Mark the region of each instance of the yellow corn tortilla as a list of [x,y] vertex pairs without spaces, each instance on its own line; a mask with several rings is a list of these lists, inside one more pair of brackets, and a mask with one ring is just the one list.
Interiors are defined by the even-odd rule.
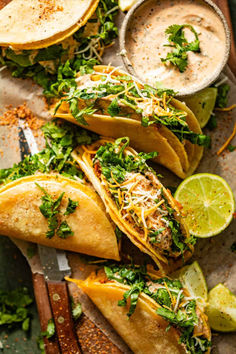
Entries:
[[[56,175],[33,175],[35,176],[23,177],[0,188],[0,234],[11,237],[19,238],[24,240],[41,244],[46,246],[83,253],[93,256],[117,260],[120,260],[117,241],[114,229],[114,226],[106,215],[103,204],[95,192],[89,187],[78,182]],[[78,201],[79,205],[72,214],[63,217],[62,221],[67,221],[74,235],[64,239],[61,238],[56,235],[50,239],[46,238],[46,233],[48,229],[48,221],[41,213],[39,207],[42,203],[41,198],[44,194],[35,183],[37,183],[47,191],[55,199],[65,192],[61,205],[61,211],[64,212],[68,203],[68,197],[74,201]]]
[[[104,144],[104,140],[101,140],[89,146],[83,147],[82,145],[78,150],[73,151],[72,156],[77,162],[100,196],[103,201],[110,216],[114,222],[129,238],[141,251],[151,256],[159,268],[162,274],[166,274],[171,272],[179,267],[183,264],[183,257],[186,262],[191,256],[194,248],[190,245],[190,251],[184,251],[183,256],[169,257],[165,256],[142,238],[140,236],[133,226],[122,218],[116,204],[106,191],[106,188],[96,175],[92,163],[91,156],[94,151],[97,151],[100,146]],[[182,232],[184,237],[188,238],[189,234],[188,230],[182,218],[179,206],[172,196],[171,193],[162,186],[164,194],[170,205],[175,211],[175,219],[180,223]],[[129,147],[124,150],[135,157],[136,151]],[[114,140],[106,138],[105,142],[114,142]]]
[[37,49],[46,47],[59,42],[70,36],[86,23],[95,11],[98,4],[99,0],[18,0],[13,0],[0,11],[0,46],[11,46],[16,49]]
[[[173,147],[171,147],[166,138],[163,137],[155,126],[143,127],[139,121],[128,118],[112,117],[96,114],[85,116],[84,117],[88,124],[87,129],[97,133],[97,134],[113,138],[118,138],[122,136],[128,135],[132,146],[139,151],[149,152],[158,151],[158,156],[153,159],[153,161],[164,166],[181,178],[185,178],[186,173],[184,171],[179,158]],[[78,123],[72,115],[67,113],[63,113],[59,110],[56,114],[56,116],[83,127],[80,123]]]
[[[159,125],[152,125],[144,128],[141,124],[141,116],[131,108],[121,105],[121,111],[118,117],[110,117],[107,110],[111,102],[109,98],[96,99],[96,113],[89,116],[83,116],[89,125],[86,128],[99,134],[115,138],[126,135],[130,136],[131,144],[139,151],[149,152],[152,151],[158,151],[159,155],[153,160],[169,169],[179,177],[184,178],[188,175],[192,174],[197,167],[201,159],[203,152],[203,147],[192,144],[188,141],[181,142],[167,127]],[[184,103],[172,98],[171,102],[174,107],[187,113],[186,120],[191,130],[197,133],[201,133],[201,129],[197,120],[193,113],[187,107]],[[114,75],[118,75],[127,74],[113,67],[100,65],[94,67],[94,73],[91,74],[94,81],[99,80],[100,75],[104,72],[108,73],[112,71]],[[70,121],[78,125],[82,126],[69,112],[69,105],[64,101],[57,111],[54,117],[59,117]],[[78,108],[82,109],[87,105],[80,99]],[[51,108],[51,113],[54,114],[55,101]],[[86,75],[82,83],[86,82]]]
[[[106,318],[135,354],[141,354],[146,353],[151,354],[162,353],[169,354],[186,353],[185,345],[179,344],[180,332],[172,326],[167,332],[166,329],[169,323],[156,313],[157,308],[161,306],[144,293],[140,294],[135,311],[132,316],[128,319],[127,314],[130,304],[129,298],[126,306],[118,306],[118,301],[122,299],[125,292],[131,288],[129,286],[113,281],[107,280],[106,276],[103,270],[97,272],[93,272],[86,280],[66,279],[73,282],[87,294]],[[206,338],[210,340],[211,336],[210,329],[205,314],[198,309],[197,312],[200,320],[203,325],[203,331]],[[154,277],[157,273],[152,272],[151,276]]]

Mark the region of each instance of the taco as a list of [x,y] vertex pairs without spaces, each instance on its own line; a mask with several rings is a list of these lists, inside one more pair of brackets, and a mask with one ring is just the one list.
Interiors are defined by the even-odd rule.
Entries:
[[77,82],[77,87],[72,87],[69,93],[65,93],[65,97],[60,100],[56,99],[50,110],[55,116],[72,121],[77,124],[97,133],[115,138],[128,134],[132,144],[137,150],[146,152],[155,151],[160,152],[154,160],[171,170],[180,177],[184,178],[195,170],[202,156],[204,146],[209,146],[209,137],[202,134],[198,121],[194,115],[185,104],[174,99],[170,90],[165,91],[156,89],[142,84],[136,79],[119,69],[108,66],[95,66],[92,74],[78,75]]
[[135,354],[142,354],[146,353],[151,354],[161,353],[172,354],[182,353],[201,354],[210,352],[210,346],[211,334],[206,315],[198,305],[195,298],[191,297],[188,291],[179,280],[162,277],[152,269],[150,273],[145,266],[123,265],[108,265],[103,269],[93,273],[85,280],[81,280],[67,279],[76,283],[88,295],[105,317],[124,340]]
[[71,35],[86,23],[96,9],[99,0],[69,0],[65,1],[59,0],[51,0],[47,1],[43,0],[26,0],[13,0],[0,11],[0,45],[9,47],[10,46],[16,49],[33,49],[44,48],[62,41],[64,39]]
[[28,241],[38,243],[43,245],[86,254],[104,258],[119,260],[119,251],[115,231],[115,227],[106,215],[103,204],[92,188],[76,181],[58,175],[40,174],[21,178],[7,184],[0,188],[0,234],[11,237],[19,238]]
[[[38,84],[44,88],[44,94],[49,97],[56,96],[61,89],[65,90],[65,85],[69,82],[71,85],[77,70],[85,71],[101,61],[101,57],[105,47],[112,44],[114,39],[117,35],[117,28],[114,22],[114,18],[117,13],[117,0],[95,0],[40,1],[42,0],[31,1],[14,0],[0,11],[0,16],[1,20],[0,27],[0,64],[3,68],[9,68],[14,77],[27,78],[31,78]],[[32,9],[32,3],[36,9]],[[12,17],[6,15],[10,13]],[[5,30],[9,27],[9,31]]]
[[107,139],[100,140],[91,145],[81,146],[71,154],[77,162],[102,199],[111,218],[123,233],[127,235],[131,241],[143,252],[151,256],[156,263],[163,274],[170,272],[181,266],[182,262],[190,257],[193,251],[192,240],[182,218],[179,204],[175,201],[170,192],[162,185],[154,171],[146,164],[146,160],[154,157],[157,153],[138,153],[129,146],[129,138],[126,137],[115,140]]

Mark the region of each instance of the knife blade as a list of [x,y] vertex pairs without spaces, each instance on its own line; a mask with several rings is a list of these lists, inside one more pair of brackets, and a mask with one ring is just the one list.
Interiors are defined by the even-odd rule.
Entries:
[[[43,290],[44,295],[48,294],[50,304],[56,329],[59,345],[57,349],[48,347],[46,347],[46,352],[51,354],[53,351],[59,353],[81,353],[75,333],[74,329],[69,300],[70,299],[66,282],[62,281],[66,275],[71,275],[71,269],[64,251],[40,245],[38,245],[38,252],[46,283],[46,288],[42,283],[38,277],[35,277],[34,282],[35,287],[40,285],[41,292]],[[27,155],[33,155],[39,152],[37,144],[33,134],[31,130],[25,121],[19,119],[19,141],[22,160]],[[38,307],[42,309],[43,303],[38,295],[36,298]]]

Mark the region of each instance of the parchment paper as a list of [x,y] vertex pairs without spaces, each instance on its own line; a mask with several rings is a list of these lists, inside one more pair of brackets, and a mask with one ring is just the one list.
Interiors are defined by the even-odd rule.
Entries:
[[[235,227],[236,223],[235,219],[228,228],[221,235],[211,238],[198,240],[194,256],[192,260],[198,260],[203,270],[207,280],[208,287],[210,289],[220,282],[225,284],[230,290],[236,294],[236,254],[231,251],[230,247],[236,238]],[[204,156],[196,172],[206,172],[218,174],[227,180],[236,195],[236,168],[235,161],[236,151],[231,153],[227,152],[218,157],[216,152],[233,130],[233,126],[236,119],[236,109],[234,112],[217,114],[218,128],[211,132],[207,132],[212,136],[212,148],[205,151]],[[10,104],[14,107],[25,102],[35,115],[42,118],[46,121],[51,119],[49,115],[45,109],[45,105],[42,94],[42,90],[29,80],[13,79],[7,70],[0,71],[0,114],[5,111],[5,107]],[[0,168],[10,167],[15,162],[20,161],[20,155],[18,147],[18,135],[16,127],[0,127]],[[99,326],[124,353],[130,352],[126,345],[114,332],[95,307],[87,297],[83,294],[71,283],[70,290],[72,295],[78,297],[87,316]],[[219,354],[232,354],[236,353],[236,334],[219,334],[213,333],[213,345],[212,352]],[[72,269],[74,277],[81,278],[85,278],[90,270],[81,260],[78,254],[67,252]],[[119,53],[119,48],[117,43],[112,47],[104,55],[104,63],[110,63],[117,66],[123,66]],[[164,176],[162,181],[164,185],[177,185],[181,181],[170,172],[160,166],[155,165],[156,170]],[[223,74],[227,76],[231,88],[229,100],[229,105],[236,102],[236,79],[227,67]],[[40,261],[36,255],[30,260],[28,259],[33,271],[41,271]],[[22,249],[24,255],[27,255],[26,251],[28,243],[16,241],[18,247]],[[120,25],[124,15],[120,14],[118,21]],[[236,144],[235,138],[231,144]],[[38,141],[41,145],[42,141]]]

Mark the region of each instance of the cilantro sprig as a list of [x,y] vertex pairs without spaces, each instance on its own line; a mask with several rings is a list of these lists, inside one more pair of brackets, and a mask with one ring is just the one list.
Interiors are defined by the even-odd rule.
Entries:
[[[179,329],[181,333],[180,341],[185,345],[188,353],[193,354],[202,354],[208,351],[211,344],[202,334],[196,341],[194,335],[194,328],[198,323],[198,318],[196,310],[196,300],[190,300],[186,298],[183,292],[183,286],[181,282],[175,279],[173,280],[165,277],[157,279],[152,278],[148,273],[145,265],[140,266],[130,265],[122,265],[112,264],[104,267],[105,274],[109,280],[114,280],[122,284],[128,285],[130,289],[124,292],[123,299],[118,301],[118,306],[127,306],[128,299],[130,299],[130,304],[127,316],[130,317],[134,312],[136,308],[140,294],[143,293],[150,297],[159,305],[156,310],[157,314],[165,319],[169,324],[167,331],[171,325]],[[178,298],[178,304],[184,301],[185,305],[180,307],[174,308]]]
[[94,158],[94,162],[99,161],[102,169],[102,173],[109,182],[114,183],[114,179],[120,183],[124,181],[126,176],[127,172],[142,172],[150,169],[146,163],[146,160],[150,159],[157,156],[157,152],[144,153],[140,153],[136,156],[130,155],[126,155],[124,152],[125,148],[129,145],[129,137],[123,137],[116,140],[115,143],[108,143],[100,147],[96,153]]
[[71,156],[71,153],[75,147],[84,144],[90,144],[98,138],[98,136],[83,129],[69,123],[58,121],[48,123],[42,127],[46,143],[46,147],[40,152],[32,156],[26,156],[24,160],[10,168],[0,170],[0,185],[3,183],[7,183],[22,177],[33,175],[37,172],[45,173],[56,172],[68,178],[75,179],[82,179],[83,175],[82,170],[78,169],[77,165]]
[[[60,211],[61,203],[65,193],[63,191],[58,198],[54,200],[52,196],[41,186],[37,183],[34,184],[45,194],[41,197],[42,203],[39,208],[42,214],[48,221],[48,230],[45,236],[50,239],[56,234],[61,238],[65,239],[70,236],[73,236],[74,233],[72,231],[66,220],[60,222]],[[68,215],[73,213],[78,205],[78,201],[74,201],[69,198],[67,207],[64,215]]]
[[[197,32],[196,31],[193,26],[187,24],[179,25],[175,24],[168,27],[165,32],[168,36],[168,40],[170,44],[165,45],[165,46],[173,48],[172,52],[168,52],[166,58],[161,58],[162,63],[169,62],[173,65],[177,67],[182,74],[185,71],[188,64],[188,57],[187,52],[191,51],[196,53],[200,53],[200,44]],[[195,38],[193,42],[188,42],[183,31],[187,28],[194,34]]]
[[8,326],[6,327],[11,328],[14,326],[21,324],[21,326],[24,331],[28,331],[30,327],[30,323],[31,317],[30,312],[28,307],[32,304],[33,300],[29,293],[28,288],[18,288],[7,292],[0,290],[0,326]]

